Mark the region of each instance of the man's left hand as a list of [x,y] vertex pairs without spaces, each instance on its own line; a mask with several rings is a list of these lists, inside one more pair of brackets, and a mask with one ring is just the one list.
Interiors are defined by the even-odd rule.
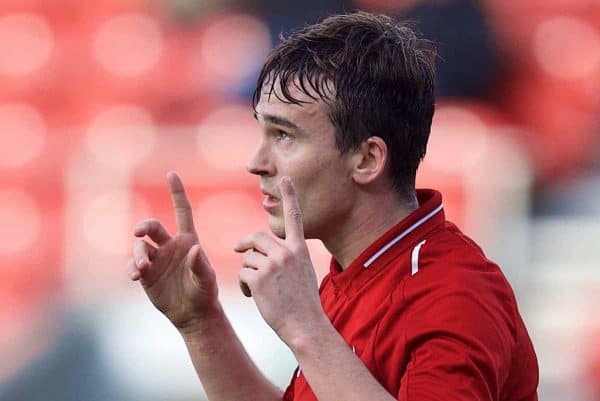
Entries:
[[277,334],[289,345],[294,342],[295,338],[309,332],[326,319],[319,297],[317,280],[304,236],[303,219],[295,189],[289,177],[283,177],[279,185],[281,196],[285,229],[285,241],[264,233],[254,233],[247,236],[236,245],[235,252],[243,253],[242,268],[239,274],[240,284],[245,295],[253,297],[262,316]]

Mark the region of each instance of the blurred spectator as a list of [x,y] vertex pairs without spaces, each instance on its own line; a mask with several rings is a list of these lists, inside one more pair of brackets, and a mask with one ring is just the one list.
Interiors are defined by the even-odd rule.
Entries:
[[[43,352],[21,368],[19,372],[0,386],[0,401],[47,401],[51,400],[72,401],[132,401],[125,389],[121,388],[118,380],[112,376],[103,364],[103,359],[97,348],[94,331],[84,318],[71,311],[54,311],[38,322],[28,335],[37,337],[50,336],[42,340],[49,342]],[[26,347],[30,346],[26,341],[15,344],[16,347]]]
[[490,91],[499,78],[500,68],[495,39],[479,1],[473,0],[439,0],[435,1],[420,1],[412,3],[408,8],[402,9],[396,13],[399,18],[415,21],[418,30],[427,38],[435,42],[439,53],[437,68],[436,96],[439,98],[456,97],[483,98],[490,95]]
[[353,6],[349,0],[320,0],[292,1],[264,0],[251,1],[249,0],[242,0],[241,3],[254,10],[264,17],[273,34],[274,38],[278,37],[280,33],[286,34],[293,30],[303,27],[333,13],[338,13],[351,10]]

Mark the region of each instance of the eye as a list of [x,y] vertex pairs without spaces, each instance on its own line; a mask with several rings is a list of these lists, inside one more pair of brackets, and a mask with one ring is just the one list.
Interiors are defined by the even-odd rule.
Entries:
[[292,139],[292,137],[286,132],[282,130],[277,130],[276,132],[276,136],[278,140],[287,141]]

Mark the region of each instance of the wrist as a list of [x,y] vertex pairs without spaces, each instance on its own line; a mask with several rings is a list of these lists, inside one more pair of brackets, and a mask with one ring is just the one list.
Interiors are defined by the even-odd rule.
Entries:
[[177,324],[175,326],[183,338],[186,342],[195,340],[214,331],[215,327],[219,325],[219,322],[224,321],[225,317],[224,311],[220,303],[218,301],[212,306],[204,310],[202,315],[188,319],[185,323]]
[[297,357],[301,354],[309,353],[311,349],[313,349],[328,338],[328,336],[337,333],[326,315],[324,315],[310,322],[304,322],[297,328],[293,330],[289,330],[289,334],[282,338]]

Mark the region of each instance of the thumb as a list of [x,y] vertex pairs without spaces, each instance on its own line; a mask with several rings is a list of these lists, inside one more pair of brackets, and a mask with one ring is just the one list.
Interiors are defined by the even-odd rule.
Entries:
[[185,265],[193,274],[195,276],[200,279],[206,278],[210,271],[210,264],[206,255],[199,244],[194,244],[189,250],[186,256]]

